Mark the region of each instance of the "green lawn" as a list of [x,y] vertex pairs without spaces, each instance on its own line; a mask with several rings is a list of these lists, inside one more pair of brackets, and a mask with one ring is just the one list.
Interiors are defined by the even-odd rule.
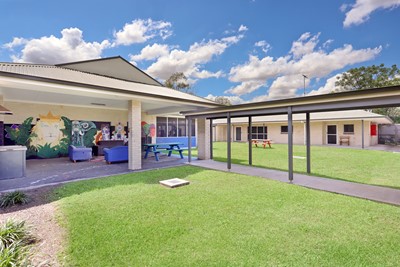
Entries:
[[[174,168],[142,172],[67,184],[55,192],[55,197],[60,199],[60,214],[68,233],[66,260],[69,266],[397,266],[400,261],[399,249],[400,245],[400,209],[394,206],[308,189],[293,185],[255,177],[208,170],[187,166]],[[157,181],[175,177],[184,178],[192,183],[188,186],[172,190],[159,185]]]
[[[312,175],[332,178],[368,184],[400,188],[400,153],[395,153],[383,151],[364,150],[360,149],[341,148],[322,146],[311,146],[311,167]],[[271,148],[257,148],[253,147],[253,166],[262,167],[287,171],[288,167],[288,160],[287,145],[283,144],[273,144]],[[248,144],[244,143],[232,142],[232,163],[248,165]],[[213,152],[215,161],[226,161],[226,143],[222,142],[215,142]],[[306,173],[306,159],[302,159],[294,158],[294,171],[300,173]],[[294,145],[294,156],[306,157],[306,150],[305,146]],[[192,151],[195,156],[196,151]]]

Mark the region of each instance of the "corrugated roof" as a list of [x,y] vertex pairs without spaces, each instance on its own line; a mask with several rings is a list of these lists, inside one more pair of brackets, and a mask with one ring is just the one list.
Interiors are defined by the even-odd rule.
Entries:
[[[340,111],[328,112],[310,113],[310,121],[320,121],[343,120],[361,120],[361,119],[374,121],[378,121],[381,123],[392,123],[392,121],[387,117],[383,115],[370,112],[363,110],[352,110],[348,111]],[[256,116],[252,117],[252,123],[263,123],[265,122],[276,123],[282,122],[283,123],[287,123],[287,115],[273,115],[269,116]],[[293,121],[305,121],[306,119],[305,114],[293,114]],[[248,118],[247,117],[243,118],[232,118],[231,121],[233,123],[248,123]],[[217,119],[212,122],[218,124],[225,124],[227,123],[226,119]]]
[[2,72],[5,73],[20,75],[25,75],[30,77],[48,79],[48,82],[58,83],[59,82],[67,82],[97,86],[107,88],[111,88],[123,90],[129,93],[149,94],[153,96],[175,98],[183,101],[185,100],[214,105],[219,105],[210,100],[165,87],[132,82],[85,72],[51,65],[36,64],[18,63],[0,63],[0,77]]

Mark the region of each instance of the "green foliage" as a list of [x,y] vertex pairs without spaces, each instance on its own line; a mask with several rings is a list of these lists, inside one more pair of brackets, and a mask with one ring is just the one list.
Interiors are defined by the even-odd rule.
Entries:
[[373,65],[366,67],[353,68],[342,74],[335,83],[336,91],[345,91],[360,90],[372,88],[377,88],[398,85],[400,85],[400,71],[395,64],[390,67],[386,67],[382,64],[378,66]]
[[51,147],[49,143],[46,143],[46,144],[42,146],[40,145],[37,146],[37,156],[41,158],[51,158],[58,157],[59,153],[59,147],[58,145],[53,147]]
[[194,94],[194,92],[188,81],[187,77],[181,72],[175,72],[177,73],[173,73],[165,82],[165,86],[185,93]]
[[27,229],[24,221],[16,222],[11,220],[7,220],[4,225],[0,226],[0,267],[23,266],[30,266],[30,257],[29,246],[36,240]]
[[13,129],[10,127],[6,127],[6,130],[11,140],[13,141],[18,145],[22,145],[26,146],[29,144],[30,138],[37,136],[35,134],[31,132],[31,125],[33,118],[34,117],[28,117],[17,129]]
[[3,208],[4,208],[18,204],[19,205],[28,203],[28,198],[26,194],[20,191],[15,191],[11,192],[5,193],[0,197],[0,207]]
[[227,105],[228,106],[232,105],[230,100],[226,97],[221,96],[217,96],[214,101],[217,103],[224,105]]
[[[60,206],[68,233],[67,255],[69,266],[126,266],[128,262],[135,266],[397,266],[400,261],[398,250],[400,246],[399,208],[370,201],[305,188],[293,185],[250,176],[209,170],[187,166],[108,177],[67,184],[57,191],[61,198]],[[190,180],[190,185],[174,189],[169,189],[159,185],[158,181],[175,177]],[[264,155],[272,150],[261,149]]]
[[90,147],[94,146],[94,143],[93,143],[96,133],[97,135],[97,130],[95,127],[93,130],[93,128],[89,130],[85,133],[84,138],[84,146],[86,147]]
[[[65,138],[70,142],[71,138],[72,130],[72,123],[70,119],[66,117],[62,116],[61,117],[62,121],[63,120],[65,129],[61,129],[61,130]],[[69,146],[69,143],[68,144]]]

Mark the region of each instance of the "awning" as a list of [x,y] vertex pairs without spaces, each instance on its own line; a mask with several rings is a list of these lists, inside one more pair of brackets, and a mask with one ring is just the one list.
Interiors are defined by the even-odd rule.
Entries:
[[0,106],[0,115],[12,115],[13,113],[9,110],[1,105]]

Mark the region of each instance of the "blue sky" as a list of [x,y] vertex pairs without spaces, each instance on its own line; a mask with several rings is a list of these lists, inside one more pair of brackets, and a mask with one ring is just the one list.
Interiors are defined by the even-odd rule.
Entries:
[[399,63],[400,53],[400,0],[380,0],[298,1],[238,0],[224,1],[208,0],[196,1],[170,0],[124,1],[118,0],[102,1],[0,0],[1,21],[0,42],[0,62],[21,62],[53,64],[120,55],[162,82],[174,72],[183,72],[189,79],[196,93],[204,97],[226,96],[236,103],[295,97],[303,94],[304,73],[309,78],[305,80],[307,94],[329,93],[333,88],[336,77],[350,68],[384,63],[387,67]]

